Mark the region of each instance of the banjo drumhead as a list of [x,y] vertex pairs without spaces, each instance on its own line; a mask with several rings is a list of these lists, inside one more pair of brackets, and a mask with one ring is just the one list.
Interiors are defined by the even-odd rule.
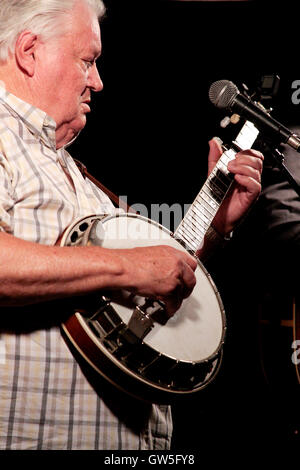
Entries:
[[[192,294],[189,298],[184,300],[182,306],[170,320],[164,325],[154,322],[154,326],[144,339],[144,342],[157,351],[176,360],[197,362],[211,358],[218,353],[223,343],[225,331],[225,318],[223,306],[219,295],[210,277],[199,261],[195,274],[197,282]],[[116,216],[107,216],[96,224],[91,243],[107,248],[120,249],[146,246],[167,245],[181,250],[185,250],[181,244],[171,236],[170,232],[158,224],[148,219],[132,214],[120,214]],[[125,324],[129,323],[133,310],[120,302],[119,297],[117,301],[113,298],[111,303]],[[140,304],[140,298],[135,298],[135,302]],[[128,293],[124,292],[125,298]]]

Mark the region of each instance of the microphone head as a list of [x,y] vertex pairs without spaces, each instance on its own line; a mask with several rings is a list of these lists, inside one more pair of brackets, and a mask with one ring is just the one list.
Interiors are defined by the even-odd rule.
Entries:
[[209,93],[209,98],[212,103],[217,107],[223,109],[230,108],[235,98],[239,94],[239,90],[233,82],[226,80],[220,80],[215,82],[210,86]]

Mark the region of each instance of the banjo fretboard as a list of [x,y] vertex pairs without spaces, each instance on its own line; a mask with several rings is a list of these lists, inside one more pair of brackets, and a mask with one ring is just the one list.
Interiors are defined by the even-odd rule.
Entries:
[[251,148],[258,135],[258,131],[254,125],[250,122],[246,121],[239,133],[236,139],[232,144],[231,148],[225,150],[211,173],[201,189],[192,205],[191,205],[184,218],[176,230],[174,235],[183,241],[189,250],[195,253],[201,246],[205,235],[215,216],[233,181],[233,174],[230,173],[227,168],[228,163],[235,158],[236,153],[241,150],[245,150]]

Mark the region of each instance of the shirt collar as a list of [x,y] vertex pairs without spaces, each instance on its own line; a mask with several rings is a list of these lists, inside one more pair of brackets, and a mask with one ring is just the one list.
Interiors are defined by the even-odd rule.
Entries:
[[10,112],[20,118],[32,134],[42,141],[44,145],[56,151],[56,134],[55,136],[56,125],[55,121],[43,111],[30,104],[25,102],[11,93],[10,93],[2,87],[0,87],[0,101],[10,108]]

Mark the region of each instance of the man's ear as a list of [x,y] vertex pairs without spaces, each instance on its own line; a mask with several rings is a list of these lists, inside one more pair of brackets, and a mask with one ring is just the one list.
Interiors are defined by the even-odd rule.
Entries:
[[17,64],[20,68],[25,73],[30,77],[34,76],[36,62],[35,58],[35,54],[37,42],[37,35],[36,35],[29,31],[25,29],[19,36],[16,42],[15,49],[15,55]]

